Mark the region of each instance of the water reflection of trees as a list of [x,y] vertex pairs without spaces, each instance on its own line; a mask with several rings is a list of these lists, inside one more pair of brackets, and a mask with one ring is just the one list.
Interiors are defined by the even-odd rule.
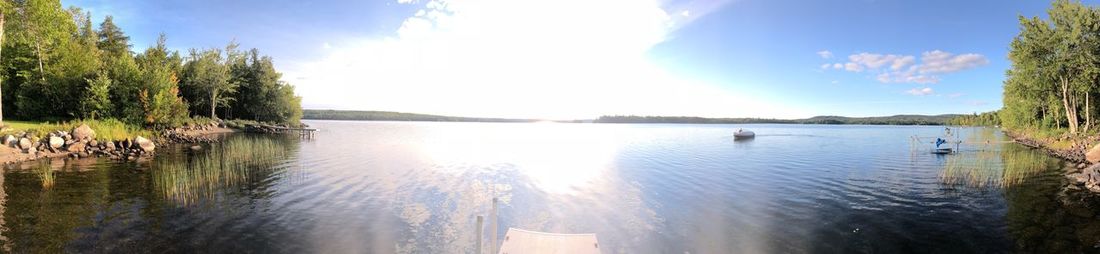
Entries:
[[[180,214],[178,209],[219,199],[268,199],[275,185],[294,175],[285,161],[296,153],[298,141],[293,138],[265,136],[233,135],[227,138],[222,144],[204,145],[202,150],[193,151],[185,147],[169,147],[158,150],[158,155],[152,161],[136,162],[119,162],[102,159],[46,161],[19,169],[5,171],[2,184],[4,193],[2,238],[4,249],[19,252],[43,252],[47,253],[99,251],[120,252],[127,250],[148,250],[173,239],[149,238],[158,235],[175,235],[183,237],[187,232],[165,232],[175,230],[164,225]],[[104,239],[118,239],[106,244]],[[140,242],[144,246],[134,246]]]
[[1036,150],[1013,144],[999,145],[995,144],[983,145],[985,140],[995,142],[1004,139],[996,133],[992,135],[980,131],[971,133],[972,138],[966,141],[972,144],[978,144],[964,149],[958,154],[945,156],[946,163],[940,179],[949,186],[975,187],[979,188],[992,187],[1003,191],[1007,207],[1006,216],[1007,231],[1015,244],[1014,249],[1024,253],[1072,253],[1095,252],[1100,241],[1100,222],[1097,218],[1100,202],[1096,195],[1069,183],[1063,175],[1065,166],[1061,161]]

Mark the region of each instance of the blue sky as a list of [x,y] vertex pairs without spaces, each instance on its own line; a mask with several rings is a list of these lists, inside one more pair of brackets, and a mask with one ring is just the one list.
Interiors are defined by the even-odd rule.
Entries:
[[92,12],[97,23],[110,14],[131,38],[137,52],[151,44],[159,33],[167,33],[169,45],[176,49],[220,47],[232,39],[273,57],[285,80],[296,86],[306,108],[381,110],[473,116],[562,119],[587,118],[608,114],[673,115],[798,118],[819,115],[873,116],[879,115],[989,112],[1000,107],[1008,45],[1018,30],[1018,15],[1044,16],[1049,3],[1041,1],[800,1],[778,0],[682,1],[612,0],[597,1],[543,0],[242,1],[63,1],[64,5],[81,7]]

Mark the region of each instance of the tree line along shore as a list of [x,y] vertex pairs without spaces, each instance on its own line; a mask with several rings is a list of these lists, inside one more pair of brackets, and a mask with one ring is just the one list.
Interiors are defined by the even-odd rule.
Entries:
[[1050,154],[1076,164],[1077,170],[1069,170],[1067,175],[1075,184],[1100,193],[1100,128],[1096,127],[1098,113],[1096,100],[1100,98],[1100,8],[1085,5],[1079,2],[1066,0],[1056,0],[1047,11],[1048,18],[1019,16],[1020,31],[1009,45],[1008,57],[1012,66],[1007,72],[1003,87],[1003,106],[1000,110],[959,118],[960,122],[976,125],[1000,125],[1008,135],[1021,144],[1045,150]]
[[[169,141],[163,134],[170,133],[179,141],[196,141],[179,134],[204,133],[214,129],[252,124],[298,125],[302,114],[299,97],[295,93],[292,85],[282,81],[271,57],[263,55],[256,49],[242,50],[237,42],[229,42],[223,47],[193,48],[183,54],[169,49],[167,35],[161,34],[155,44],[139,52],[133,51],[129,36],[108,15],[101,21],[93,22],[91,13],[76,7],[64,8],[59,0],[0,0],[0,124],[0,135],[11,135],[17,141],[24,138],[48,145],[50,139],[72,132],[76,126],[88,126],[101,134],[96,143],[132,142],[135,138]],[[5,136],[0,137],[7,148],[20,148],[26,155],[30,149],[10,144]],[[0,161],[4,161],[4,153],[0,150]],[[40,152],[38,145],[31,145]]]

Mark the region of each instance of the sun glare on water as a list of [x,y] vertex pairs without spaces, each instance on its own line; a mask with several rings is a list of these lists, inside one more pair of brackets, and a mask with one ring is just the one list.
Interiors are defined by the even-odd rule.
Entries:
[[[449,131],[433,133],[422,147],[422,155],[436,163],[444,165],[463,165],[478,168],[500,168],[492,166],[509,165],[523,177],[528,177],[534,186],[545,192],[559,194],[573,194],[577,192],[596,188],[609,167],[617,152],[616,137],[601,128],[584,128],[592,126],[584,125],[545,123],[493,126],[485,124],[471,124],[465,127],[477,130],[475,135],[469,135],[470,129],[454,127],[455,133]],[[451,135],[463,132],[468,135]]]

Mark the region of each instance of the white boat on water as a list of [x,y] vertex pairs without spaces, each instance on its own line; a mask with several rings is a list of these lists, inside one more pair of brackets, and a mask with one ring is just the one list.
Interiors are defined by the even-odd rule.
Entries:
[[754,132],[741,129],[738,129],[734,134],[734,140],[750,139],[755,137],[755,133]]

